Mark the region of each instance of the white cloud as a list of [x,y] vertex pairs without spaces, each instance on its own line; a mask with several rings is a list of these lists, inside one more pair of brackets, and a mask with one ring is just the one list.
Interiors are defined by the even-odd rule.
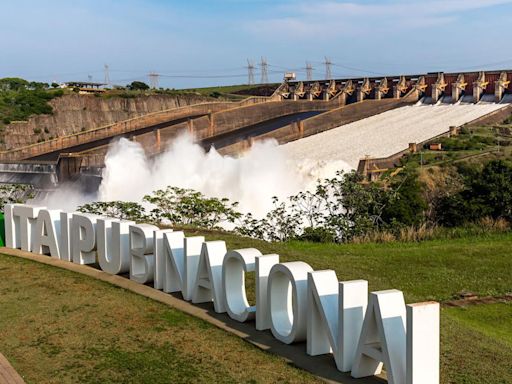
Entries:
[[292,4],[278,5],[274,7],[273,15],[286,14],[282,17],[278,16],[253,21],[245,28],[253,33],[261,35],[265,33],[272,36],[279,35],[285,37],[309,37],[315,39],[321,37],[317,34],[326,33],[332,36],[341,35],[348,35],[375,34],[381,32],[389,33],[435,26],[447,25],[458,20],[467,12],[499,5],[511,4],[512,0],[436,0],[428,1],[412,0],[408,1],[398,0],[363,3],[327,0],[318,0],[314,1],[302,1]]

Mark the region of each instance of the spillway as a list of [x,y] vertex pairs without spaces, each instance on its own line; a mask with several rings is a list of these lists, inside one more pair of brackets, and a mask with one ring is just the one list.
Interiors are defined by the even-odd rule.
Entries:
[[311,136],[282,145],[281,150],[285,152],[290,159],[298,163],[305,161],[316,163],[320,166],[332,162],[345,162],[352,168],[356,168],[360,159],[368,156],[377,158],[390,156],[407,148],[409,143],[419,143],[449,131],[450,126],[459,126],[469,122],[506,106],[502,104],[489,103],[469,104],[462,103],[450,105],[442,103],[435,105],[430,105],[419,103],[413,106],[406,106],[376,115]]

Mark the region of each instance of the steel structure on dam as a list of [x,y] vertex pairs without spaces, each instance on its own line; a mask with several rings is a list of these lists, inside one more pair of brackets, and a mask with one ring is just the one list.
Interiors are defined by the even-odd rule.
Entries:
[[473,103],[478,103],[484,94],[494,95],[494,102],[499,103],[505,94],[510,92],[509,85],[512,78],[512,70],[498,70],[494,71],[464,72],[447,73],[435,72],[426,74],[339,79],[308,81],[283,82],[276,92],[282,100],[330,100],[334,98],[340,99],[340,104],[346,104],[361,101],[368,99],[399,98],[412,92],[418,99],[423,96],[430,97],[433,103],[438,102],[442,96],[450,96],[450,102],[455,103],[465,96],[470,96]]
[[432,73],[412,75],[307,81],[284,81],[270,97],[252,97],[240,102],[221,102],[205,103],[161,111],[63,137],[0,153],[0,182],[7,183],[12,182],[32,184],[41,189],[51,189],[64,181],[81,181],[88,187],[94,189],[101,179],[101,171],[109,143],[116,138],[125,137],[139,142],[149,156],[156,156],[165,149],[165,144],[182,131],[189,131],[197,142],[208,148],[213,145],[223,154],[237,155],[247,149],[254,140],[273,138],[282,144],[309,136],[401,107],[414,104],[421,100],[426,103],[479,103],[483,102],[506,103],[512,96],[510,82],[512,70],[452,73]]

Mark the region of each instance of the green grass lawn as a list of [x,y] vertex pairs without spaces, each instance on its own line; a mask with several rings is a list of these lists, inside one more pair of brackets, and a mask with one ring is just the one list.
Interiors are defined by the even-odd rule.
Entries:
[[512,138],[511,134],[512,124],[496,124],[492,126],[486,126],[466,127],[456,136],[450,137],[438,138],[431,141],[442,144],[443,151],[433,151],[423,148],[417,153],[409,154],[402,159],[402,164],[411,167],[416,167],[422,165],[426,167],[443,165],[453,163],[480,163],[497,159],[508,160],[512,159]]
[[497,384],[512,383],[512,304],[500,303],[496,304],[473,305],[463,308],[442,308],[441,346],[442,372],[443,383],[482,383]]
[[28,383],[145,383],[149,384],[168,383],[309,383],[319,382],[309,374],[289,365],[282,359],[262,351],[238,338],[207,323],[144,297],[76,273],[9,256],[0,255],[0,350]]
[[301,260],[309,263],[315,270],[332,269],[336,271],[339,280],[365,279],[369,281],[369,290],[381,290],[395,288],[403,291],[407,302],[415,302],[432,300],[443,301],[452,299],[464,290],[487,296],[497,296],[512,292],[512,234],[495,234],[483,237],[476,237],[447,240],[438,240],[413,243],[357,244],[325,244],[301,242],[279,243],[272,244],[226,233],[188,232],[192,234],[203,234],[210,240],[219,239],[226,240],[229,249],[252,247],[258,248],[262,253],[278,253],[283,261]]
[[[82,383],[133,382],[143,383],[176,382],[246,382],[261,376],[260,382],[306,382],[315,380],[309,375],[287,365],[281,359],[258,350],[233,336],[165,306],[125,291],[74,273],[6,256],[0,256],[0,349],[29,382]],[[466,289],[481,295],[502,295],[512,291],[512,234],[505,234],[417,243],[351,244],[343,245],[294,242],[283,244],[272,244],[224,233],[187,231],[187,235],[204,234],[209,239],[226,239],[229,249],[256,247],[264,253],[279,253],[282,261],[303,260],[316,269],[335,269],[339,280],[368,279],[371,290],[395,288],[403,290],[407,302],[430,300],[447,301]],[[442,383],[512,383],[512,304],[486,304],[459,308],[443,307],[441,323]],[[200,349],[190,344],[190,340],[199,340]],[[253,280],[248,278],[248,287],[252,294]],[[242,354],[244,365],[240,364]]]

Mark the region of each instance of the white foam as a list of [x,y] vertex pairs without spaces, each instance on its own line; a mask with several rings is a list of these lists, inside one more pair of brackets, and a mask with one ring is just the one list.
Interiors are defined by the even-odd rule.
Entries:
[[293,161],[307,162],[318,165],[341,161],[347,163],[353,168],[357,167],[359,160],[366,156],[375,157],[386,157],[399,152],[407,148],[409,143],[419,143],[448,131],[450,126],[459,126],[498,109],[503,108],[503,104],[486,104],[470,105],[460,104],[450,105],[442,104],[440,105],[420,105],[403,107],[364,119],[321,133],[288,143],[281,147],[286,156]]

